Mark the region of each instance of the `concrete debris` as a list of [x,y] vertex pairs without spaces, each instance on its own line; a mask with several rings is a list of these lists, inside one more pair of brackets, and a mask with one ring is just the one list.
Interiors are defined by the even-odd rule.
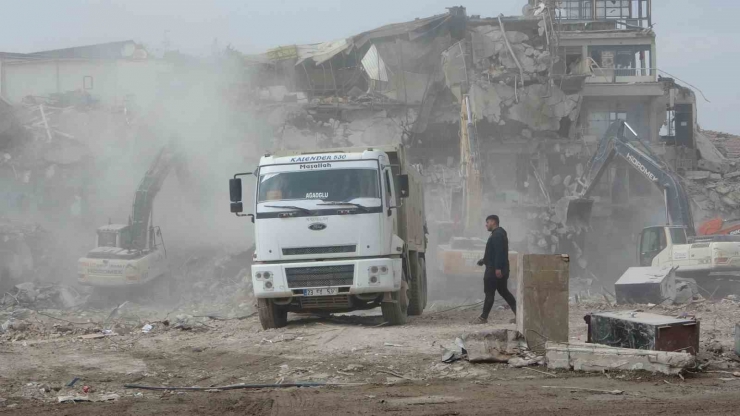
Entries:
[[496,329],[465,334],[461,337],[469,361],[474,363],[479,362],[494,362],[507,363],[526,349],[526,344],[524,340],[517,331],[508,329]]
[[707,180],[710,176],[710,172],[706,171],[686,171],[685,174],[686,179],[698,181]]
[[548,369],[559,369],[600,372],[604,370],[617,371],[632,371],[641,370],[669,375],[676,375],[695,365],[695,358],[690,353],[643,350],[618,348],[595,344],[579,343],[562,343],[546,342],[546,360]]
[[32,306],[36,309],[70,309],[85,303],[89,295],[82,294],[70,286],[55,284],[37,284],[30,282],[25,282],[15,285],[13,289],[7,291],[5,296],[0,299],[0,305],[13,306],[23,306],[27,307]]

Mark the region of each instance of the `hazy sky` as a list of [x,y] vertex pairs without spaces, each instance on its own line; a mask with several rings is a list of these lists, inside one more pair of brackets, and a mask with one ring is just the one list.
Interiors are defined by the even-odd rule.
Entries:
[[[258,52],[273,46],[298,43],[314,43],[345,37],[386,24],[444,13],[445,7],[461,4],[467,7],[468,14],[488,16],[520,14],[526,0],[455,0],[269,0],[113,0],[109,1],[57,0],[2,0],[3,17],[0,21],[0,52],[29,52],[129,39],[142,42],[151,50],[161,50],[167,38],[171,49],[201,55],[209,54],[215,38],[221,47],[229,43],[242,52]],[[736,22],[740,11],[740,2],[733,0],[653,0],[653,20],[658,38],[658,68],[700,88],[712,103],[706,103],[699,94],[699,123],[703,128],[740,134],[740,118],[736,107],[740,102],[740,86],[736,78],[740,61],[740,25]]]

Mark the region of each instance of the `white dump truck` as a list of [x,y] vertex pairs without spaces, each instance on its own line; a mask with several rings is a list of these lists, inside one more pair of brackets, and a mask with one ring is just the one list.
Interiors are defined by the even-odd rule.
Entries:
[[[390,324],[404,324],[408,315],[421,315],[427,300],[427,286],[425,254],[427,245],[423,190],[420,172],[409,163],[401,146],[383,146],[367,148],[349,148],[314,151],[284,151],[263,156],[254,173],[238,173],[230,181],[231,211],[239,216],[249,216],[254,223],[255,251],[251,274],[254,293],[258,301],[260,322],[265,329],[286,326],[288,312],[343,312],[381,307],[384,319]],[[256,183],[251,213],[243,214],[241,175],[255,175]]]

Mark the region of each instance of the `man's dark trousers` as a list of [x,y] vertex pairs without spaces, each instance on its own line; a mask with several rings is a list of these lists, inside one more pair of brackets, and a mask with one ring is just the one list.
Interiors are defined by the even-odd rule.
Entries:
[[484,286],[485,300],[481,317],[486,320],[493,306],[496,290],[500,294],[511,308],[516,315],[516,301],[514,296],[510,292],[507,285],[510,272],[506,271],[501,278],[496,278],[495,271],[492,267],[487,267],[484,276]]

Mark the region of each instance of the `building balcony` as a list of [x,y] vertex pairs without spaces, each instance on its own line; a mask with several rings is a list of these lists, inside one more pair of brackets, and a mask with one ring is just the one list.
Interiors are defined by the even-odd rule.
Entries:
[[657,83],[657,70],[650,68],[634,68],[620,69],[598,68],[591,68],[591,76],[585,80],[587,84],[626,84],[649,83]]

